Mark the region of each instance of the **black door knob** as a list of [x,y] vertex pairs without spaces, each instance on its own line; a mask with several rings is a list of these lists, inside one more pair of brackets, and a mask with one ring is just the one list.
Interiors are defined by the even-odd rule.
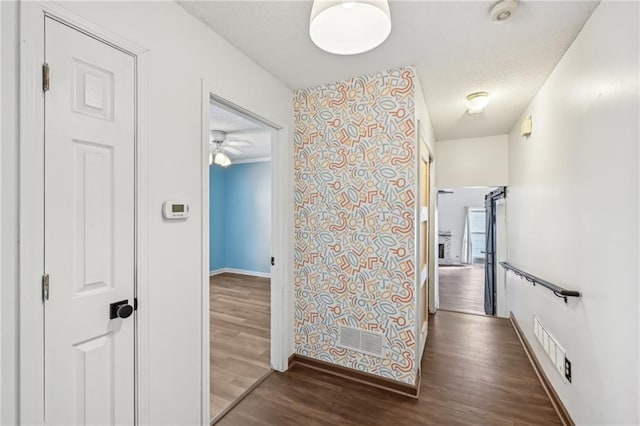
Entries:
[[117,316],[124,319],[124,318],[128,318],[133,312],[133,308],[131,305],[127,304],[126,305],[122,305],[117,308],[116,312]]
[[134,308],[128,304],[128,300],[123,300],[123,301],[112,303],[110,305],[110,319],[121,318],[125,319],[132,315]]

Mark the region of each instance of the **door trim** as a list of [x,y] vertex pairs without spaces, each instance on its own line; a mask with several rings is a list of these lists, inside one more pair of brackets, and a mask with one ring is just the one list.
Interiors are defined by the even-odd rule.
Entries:
[[291,249],[293,244],[292,215],[293,210],[289,187],[292,159],[289,150],[288,130],[286,126],[272,122],[256,114],[217,95],[211,85],[203,78],[202,85],[201,130],[202,134],[201,159],[202,235],[201,261],[202,265],[202,319],[202,394],[203,416],[209,416],[210,347],[209,314],[209,192],[209,103],[213,101],[262,123],[272,129],[271,145],[272,177],[272,224],[271,239],[272,255],[276,260],[271,269],[271,322],[270,326],[271,368],[278,371],[287,371],[289,364],[288,358],[291,353],[288,333],[293,320],[292,300],[291,289],[285,283],[291,283],[292,262]]
[[20,133],[19,174],[19,314],[18,318],[19,338],[18,373],[19,424],[44,424],[44,307],[41,297],[41,277],[44,271],[44,101],[41,70],[44,57],[44,18],[49,17],[133,56],[135,60],[136,84],[135,211],[136,295],[142,300],[141,309],[135,314],[135,399],[134,403],[136,423],[148,423],[148,378],[147,363],[149,348],[147,337],[149,324],[144,302],[148,293],[147,227],[148,174],[146,158],[147,148],[146,85],[148,75],[146,50],[70,12],[59,5],[50,3],[20,2],[20,106],[19,129]]
[[[4,199],[2,192],[2,161],[1,149],[0,151],[0,200]],[[2,124],[3,118],[1,101],[0,104],[0,136],[2,133]],[[2,73],[4,72],[0,69],[0,99],[2,99]],[[2,57],[3,50],[2,45],[2,33],[0,30],[0,57]],[[2,330],[2,303],[0,303],[0,330]],[[0,241],[4,238],[2,230],[2,222],[0,219]],[[2,277],[2,258],[0,255],[0,277]],[[2,25],[2,8],[0,4],[0,25]],[[2,367],[2,350],[0,350],[0,370]],[[0,419],[3,419],[2,412],[2,403],[0,403]],[[0,385],[0,401],[5,401],[2,397],[2,388]]]
[[[428,328],[422,340],[422,328],[424,308],[421,295],[423,247],[421,239],[421,208],[420,197],[422,189],[420,185],[421,162],[429,163],[429,199],[427,200],[429,213],[428,222],[428,237],[427,282],[425,283],[428,301],[431,301],[433,249],[435,235],[432,231],[434,217],[432,201],[435,183],[433,177],[433,166],[434,156],[426,139],[428,135],[424,130],[420,119],[417,119],[416,150],[416,157],[414,167],[415,174],[416,202],[414,213],[415,217],[414,230],[414,236],[415,256],[414,261],[416,266],[414,300],[416,312],[415,316],[416,320],[415,334],[417,338],[415,353],[416,361],[415,365],[416,383],[418,383],[422,358],[427,338]],[[426,310],[430,312],[430,302]]]

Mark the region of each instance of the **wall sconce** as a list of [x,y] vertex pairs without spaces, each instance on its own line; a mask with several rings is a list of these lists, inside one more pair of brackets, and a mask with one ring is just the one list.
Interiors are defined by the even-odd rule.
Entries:
[[527,116],[523,121],[521,124],[521,136],[527,138],[531,135],[532,131],[532,120],[531,116]]

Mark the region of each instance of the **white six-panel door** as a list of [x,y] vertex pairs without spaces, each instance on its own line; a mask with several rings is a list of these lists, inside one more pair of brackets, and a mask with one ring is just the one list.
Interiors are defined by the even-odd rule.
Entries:
[[45,424],[50,425],[128,425],[134,423],[134,316],[110,319],[110,303],[126,300],[132,306],[134,301],[135,203],[135,62],[132,56],[53,19],[45,18],[45,62],[49,65],[50,87],[45,96],[45,273],[49,274],[49,296],[45,303]]

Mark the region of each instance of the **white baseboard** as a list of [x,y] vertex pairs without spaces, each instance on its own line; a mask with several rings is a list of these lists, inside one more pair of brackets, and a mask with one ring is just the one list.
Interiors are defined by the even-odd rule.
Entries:
[[225,271],[226,273],[225,268],[220,268],[218,269],[217,269],[210,271],[210,276],[218,275],[224,273]]
[[220,268],[209,272],[211,276],[218,275],[224,273],[230,273],[243,275],[259,277],[266,278],[271,278],[271,273],[266,273],[254,271],[244,270],[232,268]]

